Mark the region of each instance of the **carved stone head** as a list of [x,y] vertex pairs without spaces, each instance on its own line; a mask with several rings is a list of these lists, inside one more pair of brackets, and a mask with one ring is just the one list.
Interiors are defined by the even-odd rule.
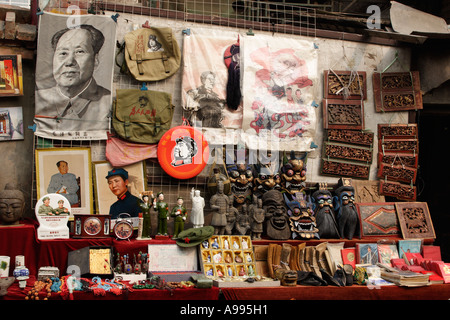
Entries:
[[10,225],[19,224],[19,221],[23,216],[25,206],[25,202],[23,193],[12,183],[8,183],[3,191],[0,192],[0,223],[6,225]]

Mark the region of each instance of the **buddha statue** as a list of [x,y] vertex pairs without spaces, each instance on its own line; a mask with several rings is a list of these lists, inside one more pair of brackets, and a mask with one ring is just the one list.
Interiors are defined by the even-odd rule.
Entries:
[[17,225],[23,216],[25,207],[25,201],[23,193],[12,183],[7,183],[3,191],[0,192],[0,224],[5,225]]

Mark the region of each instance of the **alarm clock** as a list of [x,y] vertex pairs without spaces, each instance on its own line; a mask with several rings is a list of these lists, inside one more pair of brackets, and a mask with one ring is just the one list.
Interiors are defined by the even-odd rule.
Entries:
[[109,215],[100,215],[96,214],[92,215],[88,214],[82,214],[78,215],[74,215],[74,238],[106,238],[110,236],[110,229],[111,223]]
[[[126,219],[131,217],[130,214],[126,213],[123,213],[119,214],[113,229],[113,232],[115,236],[118,240],[126,240],[130,239],[133,234],[133,226],[131,220],[132,219]],[[127,216],[124,219],[123,216]]]

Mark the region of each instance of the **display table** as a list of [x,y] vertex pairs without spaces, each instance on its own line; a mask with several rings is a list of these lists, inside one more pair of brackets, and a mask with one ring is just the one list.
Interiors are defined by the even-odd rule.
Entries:
[[[117,296],[111,293],[107,293],[103,296],[96,296],[91,292],[74,292],[74,300],[218,300],[220,291],[226,300],[362,300],[446,300],[450,299],[450,284],[436,284],[428,286],[412,288],[393,286],[371,287],[356,285],[345,287],[337,287],[331,286],[321,287],[307,286],[283,287],[259,288],[255,287],[243,288],[220,288],[201,289],[191,288],[167,290],[153,289],[136,289]],[[72,239],[36,240],[36,224],[32,221],[25,221],[21,226],[0,227],[0,255],[7,255],[11,257],[10,276],[14,268],[14,259],[16,255],[24,255],[31,275],[25,290],[20,290],[17,281],[8,289],[8,294],[0,299],[1,300],[24,300],[29,289],[33,286],[39,267],[44,266],[54,266],[59,268],[61,276],[66,274],[68,256],[69,252],[91,246],[112,246],[115,252],[122,254],[135,254],[148,251],[148,246],[154,244],[175,244],[174,240],[117,240],[113,238],[95,239]],[[50,300],[63,300],[59,294],[53,293]],[[259,245],[269,243],[269,241],[264,240],[253,243]],[[286,241],[294,245],[300,242]],[[315,245],[320,242],[312,242],[307,244]]]
[[394,285],[390,286],[370,287],[363,285],[354,285],[346,287],[324,286],[326,287],[314,286],[302,286],[298,285],[294,287],[275,287],[268,290],[257,288],[221,288],[222,292],[225,299],[230,300],[446,300],[450,299],[450,284],[434,284],[429,286],[419,287],[401,287]]

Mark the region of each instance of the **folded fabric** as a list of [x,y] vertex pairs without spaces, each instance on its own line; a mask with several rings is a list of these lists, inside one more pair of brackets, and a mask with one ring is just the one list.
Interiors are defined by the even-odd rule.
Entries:
[[106,144],[106,151],[105,151],[107,159],[113,167],[120,167],[135,163],[146,159],[153,158],[157,158],[157,144],[141,144],[125,141],[109,134]]

